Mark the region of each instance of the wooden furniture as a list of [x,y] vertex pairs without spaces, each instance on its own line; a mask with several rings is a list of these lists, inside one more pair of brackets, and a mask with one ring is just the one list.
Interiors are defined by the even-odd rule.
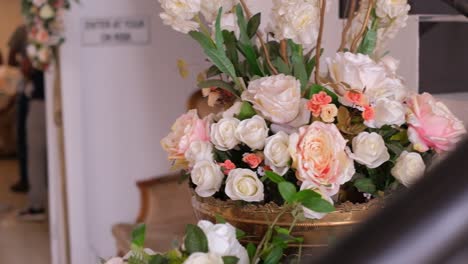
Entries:
[[140,191],[141,205],[139,214],[136,223],[131,224],[123,223],[113,226],[112,231],[117,243],[118,254],[121,256],[125,255],[130,250],[131,244],[131,232],[138,223],[145,223],[147,226],[147,233],[145,246],[157,252],[163,252],[172,249],[175,241],[181,241],[187,224],[196,223],[196,221],[191,203],[191,194],[187,182],[179,183],[180,176],[176,175],[169,176],[138,182],[137,185]]

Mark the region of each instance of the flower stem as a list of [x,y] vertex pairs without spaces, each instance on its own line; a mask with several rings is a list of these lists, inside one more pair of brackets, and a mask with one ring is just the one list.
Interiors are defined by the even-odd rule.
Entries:
[[346,40],[348,32],[352,24],[352,22],[355,16],[355,9],[357,0],[351,0],[351,2],[349,6],[348,15],[347,21],[345,26],[342,32],[342,37],[340,46],[338,50],[339,51],[343,51],[346,46]]
[[[267,63],[268,66],[273,74],[276,75],[279,73],[272,63],[268,49],[266,46],[265,42],[264,42],[262,34],[258,31],[257,30],[256,35],[259,41],[263,51],[265,55],[265,59]],[[246,0],[240,0],[241,5],[246,14],[246,15],[249,20],[252,16],[252,14],[249,9],[245,1]]]
[[317,39],[316,50],[316,56],[315,77],[315,82],[320,85],[320,63],[321,49],[321,45],[324,28],[324,20],[326,8],[326,2],[325,0],[321,0],[320,3],[320,21],[319,34]]
[[359,33],[357,34],[352,43],[350,50],[354,53],[357,51],[357,47],[360,39],[361,39],[365,32],[368,26],[368,24],[373,6],[374,4],[374,0],[369,0],[369,3],[367,11],[366,16],[361,29]]

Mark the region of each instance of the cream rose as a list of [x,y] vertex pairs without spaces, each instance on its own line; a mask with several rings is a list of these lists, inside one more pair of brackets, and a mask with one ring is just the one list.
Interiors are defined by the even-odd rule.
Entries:
[[203,220],[198,222],[198,226],[202,229],[206,236],[208,241],[209,252],[222,256],[234,256],[240,259],[239,260],[238,264],[249,264],[249,258],[246,250],[239,242],[236,237],[236,229],[231,225],[227,223],[225,224],[214,224],[208,221]]
[[395,125],[400,126],[405,123],[406,115],[406,109],[402,103],[384,98],[382,98],[377,100],[377,101],[373,108],[374,110],[374,119],[364,122],[368,127],[375,128],[380,128],[385,125]]
[[285,124],[294,128],[298,128],[302,126],[306,125],[310,123],[311,113],[309,109],[308,111],[307,104],[307,103],[309,100],[302,98],[300,102],[300,105],[299,112],[295,119],[287,124]]
[[[314,183],[306,181],[302,183],[300,190],[305,190],[309,189],[314,191],[318,193],[323,197],[321,198],[325,200],[333,204],[334,204],[333,200],[328,196],[326,194],[327,192],[315,184]],[[306,218],[311,219],[321,219],[327,215],[326,213],[319,213],[305,207],[303,207],[304,215]]]
[[338,111],[338,110],[335,104],[330,104],[326,105],[321,108],[321,112],[320,116],[323,121],[327,123],[333,123],[335,120],[336,115],[337,117]]
[[196,162],[204,160],[209,161],[213,161],[213,147],[211,143],[210,142],[202,141],[195,141],[190,144],[189,148],[185,153],[185,157],[191,166],[193,166]]
[[237,146],[240,142],[236,137],[236,130],[240,122],[238,119],[231,117],[229,118],[223,118],[216,123],[211,125],[211,140],[212,142],[218,150],[225,151],[232,149]]
[[223,264],[224,262],[222,258],[222,257],[217,254],[213,253],[204,253],[198,252],[190,255],[188,259],[187,259],[182,263],[187,264]]
[[375,133],[362,132],[358,136],[354,137],[352,143],[353,153],[349,153],[349,156],[357,162],[370,168],[376,168],[378,167],[390,159],[390,155],[383,139],[379,134]]
[[233,200],[241,200],[249,202],[261,202],[264,198],[264,188],[263,184],[259,179],[257,175],[254,171],[247,169],[232,169],[227,178],[225,191],[227,196]]
[[300,181],[309,181],[319,186],[325,186],[327,189],[327,195],[331,196],[337,193],[341,184],[348,182],[351,179],[355,172],[354,164],[353,160],[348,157],[345,151],[346,145],[346,141],[334,124],[327,124],[317,121],[308,126],[299,128],[299,133],[291,134],[289,144],[289,150],[293,159],[293,167],[298,169],[296,175]]
[[237,139],[244,143],[248,146],[253,150],[260,150],[264,148],[266,138],[268,137],[268,129],[267,125],[265,121],[262,117],[256,115],[252,118],[241,121],[238,126],[236,130],[236,135]]
[[265,164],[271,167],[274,172],[282,176],[289,170],[289,163],[291,159],[288,149],[289,137],[286,133],[282,132],[278,132],[278,133],[266,139],[266,143],[264,151],[265,159]]
[[283,74],[265,77],[250,82],[247,90],[242,93],[242,99],[252,103],[254,108],[266,119],[274,123],[284,124],[293,121],[298,116],[300,108],[301,93],[299,80],[292,76],[287,76]]
[[192,181],[196,186],[195,191],[199,196],[204,197],[209,197],[216,193],[220,189],[224,176],[219,165],[211,161],[205,160],[200,161],[196,162],[191,172],[191,177]]
[[46,19],[50,19],[54,17],[55,13],[52,7],[48,4],[42,6],[39,11],[39,16],[43,19],[48,20]]
[[238,115],[240,113],[242,105],[242,102],[238,101],[236,101],[231,107],[222,113],[222,117],[225,118],[234,117]]
[[420,154],[412,152],[403,151],[400,156],[397,160],[395,166],[392,168],[391,173],[399,182],[406,186],[409,186],[416,182],[423,174],[425,171],[426,166]]

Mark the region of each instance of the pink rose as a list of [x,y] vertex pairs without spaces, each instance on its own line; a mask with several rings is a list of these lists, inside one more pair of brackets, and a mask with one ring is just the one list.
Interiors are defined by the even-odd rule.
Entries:
[[41,28],[39,28],[35,36],[36,36],[36,40],[40,43],[47,43],[49,40],[49,34],[45,29]]
[[299,180],[312,182],[318,186],[326,187],[327,195],[331,196],[335,194],[339,191],[339,187],[351,179],[355,172],[353,160],[348,157],[345,151],[346,145],[346,141],[334,124],[327,124],[317,121],[308,126],[301,127],[297,133],[290,136],[290,152],[293,159],[293,167],[297,169],[297,176]]
[[322,109],[324,106],[329,104],[332,102],[332,98],[326,92],[322,91],[318,93],[313,95],[311,99],[307,102],[307,106],[308,110],[312,112],[313,116],[316,117],[320,116]]
[[227,175],[229,174],[231,170],[236,169],[236,165],[230,160],[226,160],[225,162],[217,164],[221,166],[221,168],[224,174]]
[[169,135],[162,139],[161,144],[164,150],[166,150],[169,154],[169,160],[177,160],[184,159],[184,154],[188,149],[191,143],[195,141],[201,141],[206,142],[210,141],[209,133],[209,129],[211,122],[211,117],[204,118],[203,120],[198,117],[197,110],[193,109],[184,114],[178,118],[172,127]]
[[466,131],[466,130],[462,122],[452,114],[448,108],[441,102],[436,101],[433,96],[427,93],[422,93],[424,94],[412,96],[407,103],[409,110],[407,117],[407,121],[409,126],[408,131],[409,140],[413,143],[414,147],[417,151],[423,152],[427,151],[431,148],[440,153],[452,149]]

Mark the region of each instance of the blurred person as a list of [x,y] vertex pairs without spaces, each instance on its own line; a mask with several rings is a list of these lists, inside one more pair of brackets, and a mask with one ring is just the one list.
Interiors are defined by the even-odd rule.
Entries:
[[[16,108],[17,114],[16,118],[17,132],[16,138],[17,150],[17,154],[19,165],[19,171],[20,177],[18,182],[11,186],[11,190],[14,192],[27,192],[29,188],[27,165],[27,146],[26,141],[27,135],[26,124],[26,120],[28,113],[29,100],[25,93],[26,79],[23,84],[19,85],[16,98]],[[27,30],[25,25],[20,25],[12,35],[8,43],[10,50],[8,58],[8,65],[16,67],[20,67],[20,58],[27,59],[26,49],[27,45]],[[32,70],[22,67],[23,74],[28,74]]]

